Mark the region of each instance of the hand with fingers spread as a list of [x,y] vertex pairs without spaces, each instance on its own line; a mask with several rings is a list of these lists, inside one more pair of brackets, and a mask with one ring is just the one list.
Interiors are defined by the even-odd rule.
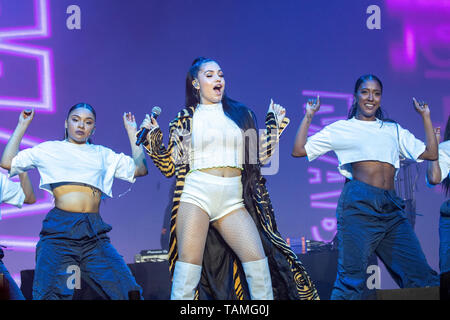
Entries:
[[130,112],[126,113],[124,113],[123,116],[124,125],[127,132],[135,133],[137,130],[137,125],[135,120],[135,116]]
[[432,124],[430,115],[430,111],[429,107],[427,103],[423,101],[419,101],[413,97],[413,105],[416,111],[421,115],[424,122],[425,133],[426,137],[426,148],[424,152],[419,157],[419,159],[426,160],[434,160],[438,159],[438,143],[437,143],[435,131]]
[[430,114],[430,110],[429,107],[427,103],[423,101],[417,101],[413,96],[413,104],[415,109],[418,113],[422,115],[422,117],[431,115]]
[[320,109],[320,97],[318,94],[316,99],[309,99],[306,105],[306,115],[309,117],[313,117],[316,112]]
[[134,115],[130,112],[125,112],[123,115],[124,126],[127,132],[131,147],[132,151],[132,157],[134,161],[136,166],[135,173],[135,177],[145,176],[148,172],[147,165],[145,159],[145,155],[141,147],[136,145],[137,124]]
[[306,110],[305,115],[301,123],[296,136],[294,146],[292,153],[292,156],[297,157],[303,157],[307,155],[305,148],[305,145],[307,141],[308,130],[311,124],[314,115],[320,108],[320,97],[318,94],[316,99],[309,99],[306,105]]
[[272,98],[267,113],[274,113],[278,126],[281,124],[286,114],[286,110],[281,105],[273,103],[273,99]]

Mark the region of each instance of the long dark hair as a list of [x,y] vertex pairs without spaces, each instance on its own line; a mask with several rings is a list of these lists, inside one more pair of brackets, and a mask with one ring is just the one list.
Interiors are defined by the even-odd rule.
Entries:
[[[450,180],[448,176],[442,181],[442,185],[445,192],[445,195],[448,196],[450,192]],[[445,129],[445,131],[443,141],[445,141],[450,140],[450,117],[449,115]]]
[[[73,111],[77,109],[84,108],[90,111],[94,116],[94,121],[96,121],[96,113],[94,108],[90,105],[86,103],[80,103],[73,105],[69,110],[67,114],[66,120],[68,120],[70,115]],[[68,137],[68,133],[66,128],[65,130],[65,139],[69,138]],[[90,138],[86,141],[90,144],[92,144],[92,139]]]
[[[372,74],[366,74],[358,78],[355,84],[354,91],[354,96],[356,97],[358,91],[360,87],[364,82],[373,80],[374,81],[378,82],[378,85],[379,83],[381,90],[381,94],[383,90],[383,85],[380,79],[376,76]],[[376,112],[375,117],[384,122],[397,122],[393,120],[386,117],[381,107],[381,105]],[[357,113],[358,103],[355,99],[355,100],[348,114],[348,119],[349,119],[353,118],[356,114]]]
[[[224,93],[222,100],[222,105],[225,115],[235,122],[240,129],[245,133],[248,130],[253,130],[256,134],[256,141],[244,141],[245,150],[244,151],[245,158],[243,166],[244,167],[243,178],[243,193],[245,201],[249,201],[250,197],[253,192],[254,184],[255,180],[260,173],[260,165],[258,157],[259,152],[257,123],[255,114],[243,104],[230,98]],[[185,99],[186,107],[192,106],[195,107],[201,103],[199,90],[195,89],[192,82],[198,77],[198,73],[202,65],[209,62],[218,62],[210,58],[198,57],[193,62],[187,74],[186,81],[186,94]],[[255,155],[257,159],[256,163],[248,159]]]

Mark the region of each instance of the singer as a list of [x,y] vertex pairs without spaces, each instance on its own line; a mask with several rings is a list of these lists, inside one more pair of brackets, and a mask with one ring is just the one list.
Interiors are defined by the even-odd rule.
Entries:
[[5,149],[1,161],[1,166],[10,171],[11,176],[36,168],[41,175],[40,188],[49,192],[54,196],[55,206],[47,215],[44,221],[36,251],[36,264],[33,287],[33,299],[71,299],[73,295],[73,286],[69,286],[68,279],[72,274],[67,268],[79,265],[82,278],[86,279],[97,293],[106,299],[114,299],[127,300],[129,291],[142,291],[122,258],[111,244],[107,233],[113,228],[103,221],[99,213],[100,199],[113,196],[111,190],[114,177],[134,183],[136,178],[147,174],[145,155],[141,147],[135,146],[136,124],[133,114],[128,113],[123,116],[124,125],[129,137],[132,150],[132,158],[122,153],[118,154],[108,148],[90,143],[95,130],[96,114],[92,106],[85,103],[75,104],[69,111],[65,124],[65,139],[61,141],[49,141],[18,152],[20,142],[34,115],[34,111],[30,113],[21,112],[18,124]]
[[220,300],[241,299],[318,299],[317,292],[301,263],[278,232],[269,196],[260,169],[261,165],[267,162],[289,120],[285,116],[285,109],[272,102],[267,113],[265,133],[261,137],[263,144],[258,151],[256,117],[252,111],[240,103],[229,98],[225,93],[225,76],[218,63],[212,59],[197,58],[189,69],[186,80],[186,106],[170,124],[169,144],[166,149],[157,121],[147,115],[142,125],[150,130],[144,145],[153,162],[166,177],[176,176],[176,186],[173,197],[169,257],[172,284],[171,299],[216,299]]
[[305,115],[298,130],[292,154],[295,157],[308,157],[309,162],[330,151],[334,151],[338,157],[340,173],[347,178],[339,200],[337,209],[338,273],[330,299],[361,299],[364,286],[369,257],[375,252],[387,267],[392,277],[401,288],[439,285],[439,279],[436,272],[430,268],[415,234],[404,213],[404,201],[396,195],[394,187],[394,177],[400,163],[399,156],[418,161],[425,159],[432,160],[437,158],[437,146],[432,127],[428,105],[414,101],[414,107],[423,119],[426,136],[426,145],[407,130],[394,121],[385,118],[380,106],[383,86],[381,82],[375,75],[364,75],[357,79],[354,90],[354,102],[348,116],[348,120],[339,120],[329,125],[311,137],[307,138],[308,129],[314,115],[320,109],[320,99],[308,101]]
[[[450,184],[449,172],[450,174],[450,117],[449,117],[446,125],[443,142],[439,144],[439,159],[435,161],[429,161],[427,171],[427,180],[430,185],[436,185],[442,182],[443,189],[447,198],[449,194]],[[449,199],[443,203],[440,208],[439,233],[439,266],[441,274],[450,273],[450,199]],[[440,128],[436,128],[435,133],[438,144],[440,140]]]
[[[7,203],[22,208],[23,203],[32,204],[36,201],[33,189],[27,173],[19,174],[20,183],[11,181],[4,175],[0,172],[0,203]],[[0,283],[0,300],[25,300],[25,299],[20,289],[7,270],[2,260],[4,256],[2,248],[0,246],[0,274],[3,274],[3,283]],[[0,221],[1,219],[1,212],[0,214]]]

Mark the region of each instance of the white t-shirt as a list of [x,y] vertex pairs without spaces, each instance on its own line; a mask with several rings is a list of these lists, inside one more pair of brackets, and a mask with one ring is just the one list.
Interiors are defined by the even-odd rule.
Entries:
[[221,103],[217,104],[209,105],[198,104],[193,116],[192,145],[190,155],[190,169],[193,170],[217,167],[236,167],[242,169],[243,163],[243,135],[242,131],[233,120],[226,116]]
[[[0,173],[0,203],[5,203],[13,205],[17,207],[21,208],[23,204],[25,199],[25,195],[23,191],[19,182],[14,182],[10,180],[2,173]],[[1,213],[0,215],[0,221],[1,219]]]
[[133,183],[136,181],[134,175],[136,167],[134,160],[129,156],[122,153],[118,154],[108,148],[99,145],[85,144],[80,145],[64,141],[49,141],[21,151],[13,158],[10,171],[10,177],[37,167],[40,174],[40,188],[47,191],[52,194],[51,184],[63,182],[84,183],[92,186],[102,191],[105,196],[112,197],[112,184],[115,177]]
[[439,161],[438,159],[440,169],[441,171],[441,183],[448,175],[449,177],[450,169],[450,139],[439,144]]
[[378,119],[374,121],[361,121],[354,118],[347,120],[339,120],[327,126],[317,133],[307,139],[305,148],[309,162],[330,151],[334,151],[338,158],[339,164],[338,168],[341,174],[347,178],[352,179],[352,172],[351,163],[362,161],[377,161],[389,163],[397,169],[400,167],[400,157],[420,162],[423,161],[417,158],[424,152],[426,147],[424,143],[416,138],[413,134],[396,123],[388,122],[384,122]]

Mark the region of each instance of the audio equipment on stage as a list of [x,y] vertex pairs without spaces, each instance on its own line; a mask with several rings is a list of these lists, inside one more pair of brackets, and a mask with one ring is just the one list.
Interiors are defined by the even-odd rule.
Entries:
[[304,254],[310,252],[317,252],[330,251],[334,249],[332,242],[328,243],[321,241],[317,241],[313,240],[305,239],[305,237],[295,238],[287,238],[286,240],[288,244],[296,254]]
[[168,260],[168,251],[164,249],[158,249],[154,250],[141,250],[140,253],[135,255],[135,263],[150,262],[158,262]]

